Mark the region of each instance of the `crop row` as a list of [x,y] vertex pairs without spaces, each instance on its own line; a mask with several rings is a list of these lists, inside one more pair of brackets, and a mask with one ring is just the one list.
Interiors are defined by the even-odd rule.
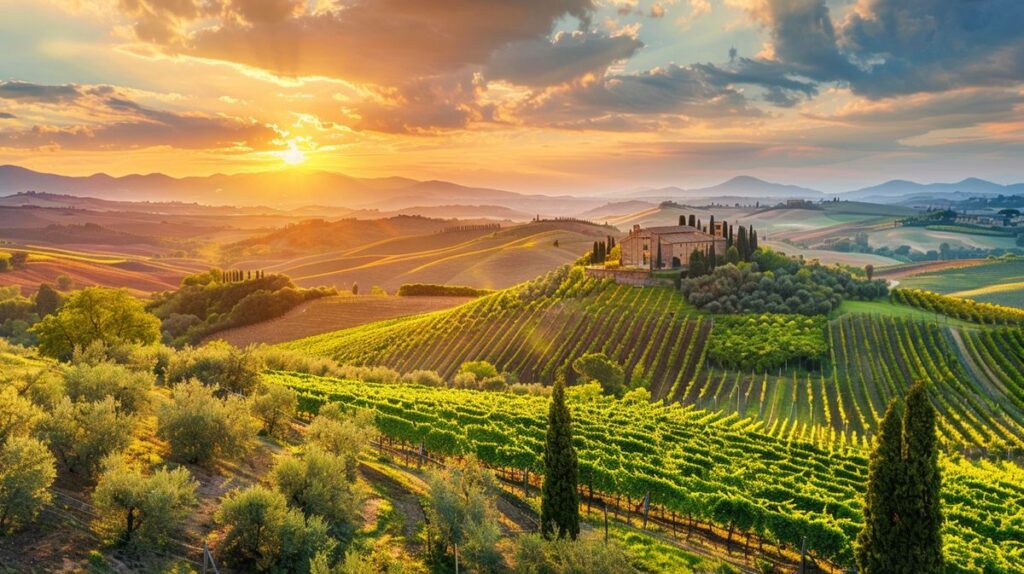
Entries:
[[904,304],[968,321],[985,324],[1015,324],[1024,322],[1024,310],[1018,308],[979,302],[968,299],[939,294],[919,289],[900,288],[891,290],[891,297],[894,302]]
[[[724,528],[749,533],[783,546],[795,547],[806,535],[809,548],[820,557],[842,566],[851,564],[852,543],[861,525],[861,500],[866,471],[864,450],[825,448],[799,440],[790,440],[764,433],[751,420],[680,406],[588,396],[569,392],[569,403],[573,416],[574,440],[579,453],[581,486],[603,496],[637,500],[649,494],[652,506]],[[351,408],[374,409],[379,431],[392,439],[423,447],[435,455],[454,456],[472,453],[491,466],[541,471],[547,404],[545,397],[403,385],[384,385],[284,373],[269,373],[266,379],[299,391],[301,410],[313,414],[326,402],[339,402]],[[1018,572],[1024,570],[1024,526],[1018,518],[1024,513],[1024,471],[1009,463],[953,461],[943,458],[943,494],[946,550],[951,572]]]

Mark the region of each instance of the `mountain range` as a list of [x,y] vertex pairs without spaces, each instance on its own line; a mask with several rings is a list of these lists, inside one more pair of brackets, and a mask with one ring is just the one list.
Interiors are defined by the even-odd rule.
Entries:
[[[360,178],[324,171],[261,172],[176,178],[159,173],[116,177],[101,173],[82,177],[43,173],[12,165],[0,166],[0,196],[30,192],[94,197],[101,200],[174,202],[255,207],[267,203],[292,208],[314,205],[355,210],[398,210],[416,207],[469,206],[488,205],[529,214],[568,215],[599,209],[608,201],[608,197],[531,195],[498,189],[466,186],[439,180],[421,181],[402,177]],[[720,202],[751,200],[818,199],[837,196],[845,199],[881,203],[925,202],[931,199],[960,199],[973,196],[1024,194],[1024,183],[1004,185],[972,177],[955,183],[920,183],[904,180],[893,180],[877,185],[840,193],[826,193],[807,187],[770,182],[750,176],[738,176],[715,186],[687,189],[677,187],[647,188],[616,194],[617,198],[638,201],[685,200],[713,200]]]

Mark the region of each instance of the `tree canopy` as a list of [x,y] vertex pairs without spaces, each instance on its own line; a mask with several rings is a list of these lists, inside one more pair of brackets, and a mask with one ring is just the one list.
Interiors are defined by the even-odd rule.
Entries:
[[151,344],[160,338],[160,321],[145,310],[142,302],[130,295],[127,290],[96,287],[90,287],[70,295],[58,312],[46,316],[30,330],[38,336],[40,353],[53,357],[65,359],[71,356],[76,348],[85,348],[97,340],[109,347],[130,343]]

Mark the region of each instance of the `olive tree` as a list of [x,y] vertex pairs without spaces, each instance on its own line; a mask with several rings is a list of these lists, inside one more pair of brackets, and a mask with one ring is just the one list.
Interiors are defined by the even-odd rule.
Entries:
[[58,459],[69,472],[90,477],[98,471],[104,457],[127,446],[131,440],[136,421],[135,417],[120,411],[116,402],[111,396],[96,402],[73,402],[65,396],[39,424],[37,434],[48,443]]
[[146,311],[141,301],[130,295],[128,290],[90,287],[70,295],[59,310],[46,316],[30,330],[37,335],[41,354],[57,358],[69,358],[77,347],[83,348],[96,341],[101,341],[108,346],[130,343],[152,344],[160,338],[160,320]]
[[297,393],[293,390],[282,385],[268,384],[263,384],[252,398],[250,403],[252,414],[262,422],[263,428],[268,435],[274,436],[285,431],[287,423],[294,417],[297,411]]
[[51,499],[49,488],[56,477],[55,460],[49,450],[38,440],[28,437],[12,437],[5,441],[0,448],[0,533],[23,527],[32,521]]
[[97,529],[109,538],[126,544],[157,545],[165,543],[172,534],[178,531],[191,509],[196,503],[196,482],[185,468],[158,470],[147,476],[136,466],[128,463],[122,456],[112,455],[106,459],[92,499],[98,514],[96,522]]
[[220,399],[215,396],[216,387],[205,386],[194,379],[174,386],[171,400],[159,406],[157,410],[157,435],[168,442],[173,457],[184,462],[208,464],[218,457],[234,458],[247,451],[259,429],[259,422],[252,417],[246,400],[236,396]]
[[107,362],[103,362],[95,365],[82,363],[74,365],[67,370],[64,377],[66,394],[74,401],[97,401],[109,397],[115,398],[123,412],[134,413],[144,410],[148,403],[148,395],[155,382],[155,377],[151,372],[132,370],[127,367]]

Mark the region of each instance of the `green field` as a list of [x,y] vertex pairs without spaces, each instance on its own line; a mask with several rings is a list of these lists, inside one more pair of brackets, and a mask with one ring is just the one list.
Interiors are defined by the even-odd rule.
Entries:
[[1024,307],[1024,259],[1009,259],[958,269],[951,269],[900,279],[900,287],[916,288],[968,298],[981,302],[1020,307]]

